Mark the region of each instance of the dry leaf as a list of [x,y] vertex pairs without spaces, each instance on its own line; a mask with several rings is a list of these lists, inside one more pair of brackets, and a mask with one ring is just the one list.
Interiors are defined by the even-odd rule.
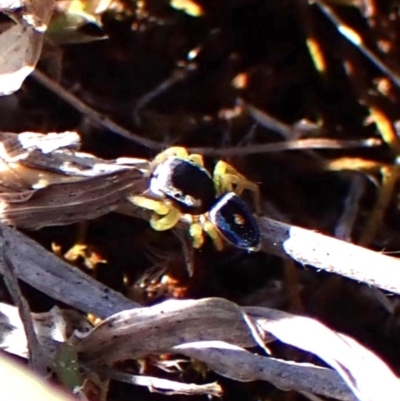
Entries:
[[27,76],[32,72],[39,58],[42,45],[42,41],[41,34],[37,32],[32,28],[17,24],[0,34],[0,95],[2,96],[10,94],[18,90]]
[[[8,95],[18,90],[27,76],[33,71],[40,56],[43,42],[43,34],[47,28],[54,6],[55,0],[27,0],[23,2],[19,2],[21,8],[20,13],[14,15],[11,11],[9,15],[20,22],[0,34],[0,96]],[[0,5],[3,11],[12,10],[18,2],[6,2],[3,8],[1,2]]]
[[332,367],[345,381],[358,400],[366,401],[396,400],[400,390],[399,380],[385,363],[375,354],[352,339],[334,331],[316,320],[268,308],[256,307],[241,308],[229,301],[216,298],[210,298],[196,301],[187,300],[183,301],[171,300],[151,307],[139,308],[123,311],[107,319],[78,341],[77,347],[84,359],[91,363],[102,365],[133,358],[140,358],[153,354],[168,352],[178,353],[199,359],[218,373],[236,380],[246,381],[255,380],[267,380],[284,390],[294,389],[314,392],[335,397],[332,393],[313,388],[314,384],[311,375],[318,376],[320,381],[328,380],[324,369],[307,365],[297,366],[297,375],[302,370],[303,377],[299,385],[299,380],[289,368],[284,369],[286,361],[273,360],[281,369],[271,367],[271,358],[267,356],[253,355],[243,348],[254,347],[257,342],[243,317],[247,316],[256,328],[261,329],[264,340],[271,339],[271,335],[285,343],[316,355]]

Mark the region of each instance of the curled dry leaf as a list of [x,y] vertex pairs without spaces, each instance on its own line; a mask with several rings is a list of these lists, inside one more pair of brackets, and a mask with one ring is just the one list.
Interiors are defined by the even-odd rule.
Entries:
[[[215,371],[234,380],[244,381],[265,380],[284,390],[311,391],[318,394],[325,395],[341,400],[354,401],[355,398],[338,374],[332,370],[308,364],[295,363],[258,355],[248,351],[242,347],[223,341],[207,341],[187,342],[171,347],[168,352],[183,354],[202,361]],[[226,319],[222,324],[219,337],[223,339],[223,330],[227,335],[226,340],[234,341],[249,346],[254,346],[250,333],[246,332],[246,327],[243,323],[242,314],[236,305],[220,299],[211,299],[198,301],[181,301],[170,307],[171,301],[159,307],[142,308],[137,311],[149,312],[147,326],[161,308],[173,309],[184,318],[185,310],[192,307],[200,312],[192,314],[201,318],[192,333],[191,339],[199,338],[199,333],[207,333],[207,317],[202,312],[211,312],[211,320],[216,320],[211,309],[216,306],[216,315],[229,311],[230,319]],[[156,391],[176,393],[197,394],[201,393],[214,394],[219,391],[214,382],[204,386],[192,384],[178,383],[153,377],[132,375],[107,367],[90,365],[90,371],[96,371],[106,377],[136,385],[147,386]],[[55,359],[56,350],[66,333],[65,326],[76,328],[83,323],[75,316],[70,316],[61,310],[55,309],[48,313],[34,314],[33,319],[44,351]],[[0,340],[0,346],[9,352],[23,357],[27,357],[26,341],[22,325],[16,308],[0,303],[0,329],[4,334]],[[182,340],[179,331],[170,326],[168,331],[164,323],[161,328],[159,342],[165,336],[177,343]],[[232,330],[233,336],[228,336]],[[167,319],[171,320],[171,313]],[[146,351],[148,347],[144,341]],[[225,329],[230,325],[230,330]],[[202,305],[207,307],[202,309]]]
[[5,195],[0,195],[0,218],[4,223],[27,229],[34,230],[47,226],[66,225],[99,217],[115,210],[123,203],[125,198],[134,191],[143,189],[143,181],[140,172],[135,169],[123,169],[117,172],[68,183],[53,184],[39,190],[22,193],[28,198],[23,201],[12,202],[9,197],[5,199]]
[[[294,371],[284,368],[291,364],[286,361],[279,362],[279,375],[272,365],[279,360],[254,355],[243,349],[256,346],[256,342],[243,318],[243,312],[249,317],[255,326],[262,330],[264,340],[271,341],[271,335],[285,343],[315,354],[332,367],[345,381],[357,399],[369,401],[388,400],[396,400],[400,387],[398,379],[383,361],[355,341],[333,331],[314,319],[297,316],[271,309],[258,307],[248,307],[242,309],[235,304],[222,299],[211,298],[195,301],[168,301],[152,307],[134,309],[121,312],[107,319],[78,341],[77,348],[84,360],[92,365],[105,365],[131,358],[141,358],[151,354],[169,352],[182,354],[199,359],[221,374],[237,380],[245,381],[261,379],[270,381],[280,388],[314,392],[341,399],[353,399],[332,393],[333,386],[327,384],[324,391],[318,386],[317,392],[312,379],[306,381],[310,365],[304,365],[301,388],[294,386]],[[317,375],[320,381],[327,380],[326,370],[313,367],[312,375]]]
[[[79,341],[78,348],[84,358],[95,364],[107,364],[126,359],[143,357],[151,353],[157,353],[168,350],[172,347],[186,342],[219,340],[226,341],[246,347],[254,346],[256,344],[244,320],[241,310],[234,304],[223,299],[215,299],[197,301],[189,300],[185,301],[171,300],[150,308],[140,308],[124,311],[108,318],[87,336]],[[236,330],[225,330],[234,323]]]
[[1,132],[0,137],[0,170],[1,174],[0,209],[0,217],[3,222],[20,228],[37,229],[47,226],[63,225],[98,217],[114,210],[132,193],[143,191],[146,185],[141,168],[148,163],[139,159],[124,159],[117,161],[108,161],[97,158],[87,153],[77,152],[80,144],[79,136],[74,132],[41,134],[28,132],[16,134]]
[[369,350],[362,346],[353,339],[333,331],[326,326],[314,319],[292,315],[288,313],[267,308],[249,307],[245,311],[256,321],[257,325],[283,342],[314,354],[323,360],[337,371],[345,381],[359,400],[369,401],[382,399],[389,400],[395,400],[400,390],[400,383],[398,379],[388,366],[377,356]]
[[39,58],[42,46],[42,35],[31,27],[17,24],[0,34],[0,95],[2,96],[11,94],[19,89],[27,76],[32,72]]

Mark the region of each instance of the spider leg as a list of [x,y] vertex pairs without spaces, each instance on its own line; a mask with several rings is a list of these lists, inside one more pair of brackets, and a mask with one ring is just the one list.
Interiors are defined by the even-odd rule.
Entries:
[[163,201],[152,199],[148,197],[142,195],[138,195],[136,196],[132,196],[127,199],[136,206],[140,207],[144,209],[150,210],[158,214],[159,215],[165,215],[169,212],[170,208],[170,206],[168,205]]
[[203,156],[199,154],[191,154],[188,156],[188,160],[192,161],[194,163],[199,166],[204,168],[204,163]]
[[175,226],[178,222],[182,214],[174,207],[170,204],[164,200],[158,200],[152,199],[142,195],[130,197],[129,199],[133,204],[140,207],[144,209],[150,210],[154,212],[151,217],[150,224],[152,228],[158,231],[162,231],[167,230]]
[[218,231],[218,230],[212,222],[208,220],[207,220],[202,224],[202,228],[212,240],[215,246],[215,247],[218,251],[222,251],[224,248],[224,243],[222,238]]
[[150,220],[150,224],[153,229],[157,231],[163,231],[168,230],[175,226],[179,221],[181,217],[181,214],[179,210],[172,206],[171,205],[167,214],[161,216],[154,212]]
[[257,215],[261,213],[261,200],[259,188],[257,184],[249,180],[241,174],[229,164],[223,161],[219,161],[216,165],[214,169],[213,178],[218,194],[220,195],[227,192],[233,192],[240,196],[244,190],[248,190],[252,192],[254,197],[254,202]]
[[177,146],[175,147],[171,147],[160,153],[153,159],[152,164],[155,166],[163,162],[170,157],[177,157],[188,160],[194,163],[199,166],[204,167],[204,163],[203,156],[199,154],[189,154],[186,148]]
[[193,247],[197,249],[202,247],[201,246],[203,245],[204,241],[203,229],[201,223],[197,221],[195,221],[190,224],[189,229],[189,233],[192,239]]
[[222,239],[216,227],[209,221],[207,220],[203,222],[198,221],[194,221],[190,224],[189,231],[190,235],[192,239],[193,247],[197,249],[201,248],[204,242],[204,232],[211,238],[215,246],[218,251],[222,251],[224,248],[224,244]]
[[170,157],[173,156],[179,157],[184,159],[188,159],[189,158],[189,154],[186,148],[177,146],[176,147],[172,147],[168,148],[162,152],[160,153],[153,159],[152,164],[153,165],[155,166],[163,162]]

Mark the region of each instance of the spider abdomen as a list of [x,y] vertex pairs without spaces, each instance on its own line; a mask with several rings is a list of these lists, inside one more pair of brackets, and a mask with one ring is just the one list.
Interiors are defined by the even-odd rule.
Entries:
[[259,249],[261,237],[258,225],[254,217],[242,199],[233,192],[228,192],[219,197],[209,211],[210,220],[214,225],[225,240],[235,247],[245,249],[251,251]]

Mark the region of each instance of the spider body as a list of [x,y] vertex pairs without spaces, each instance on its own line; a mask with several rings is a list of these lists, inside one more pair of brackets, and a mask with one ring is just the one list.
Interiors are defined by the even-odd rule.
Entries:
[[216,190],[210,174],[206,169],[189,160],[171,156],[156,166],[151,176],[150,185],[150,191],[154,194],[164,196],[172,201],[179,209],[183,213],[188,213],[192,215],[199,215],[207,212],[212,206],[216,197]]
[[224,237],[225,241],[238,248],[250,250],[255,250],[258,248],[260,241],[260,234],[259,229],[254,217],[247,206],[239,196],[232,192],[228,192],[218,198],[209,212],[210,221],[217,227],[220,234]]
[[200,248],[204,243],[204,232],[211,238],[218,250],[223,250],[225,242],[233,246],[253,252],[259,248],[260,240],[260,234],[257,222],[247,206],[240,197],[243,190],[248,189],[254,192],[256,199],[256,207],[259,212],[259,194],[257,185],[249,181],[231,166],[221,160],[215,166],[213,176],[205,169],[201,155],[193,154],[189,155],[185,148],[179,147],[173,147],[159,154],[153,161],[148,174],[150,181],[148,191],[141,195],[132,197],[131,201],[136,205],[153,211],[150,221],[151,226],[156,230],[160,231],[167,230],[175,226],[180,220],[189,224],[189,231],[195,248]]

